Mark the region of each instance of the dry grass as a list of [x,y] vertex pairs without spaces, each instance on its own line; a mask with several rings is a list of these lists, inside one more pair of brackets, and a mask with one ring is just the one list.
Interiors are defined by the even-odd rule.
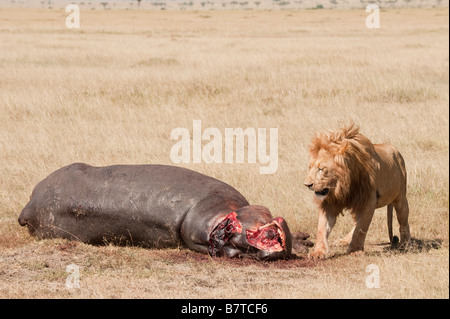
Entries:
[[[448,232],[449,228],[449,136],[448,9],[381,11],[381,30],[366,29],[364,10],[342,11],[315,10],[268,12],[120,12],[81,12],[81,30],[67,30],[64,25],[66,14],[61,10],[0,10],[0,206],[0,297],[101,298],[125,297],[214,298],[226,297],[263,298],[449,298]],[[377,213],[368,234],[365,257],[344,256],[342,248],[331,248],[335,258],[315,264],[302,260],[272,263],[216,260],[181,249],[161,251],[129,247],[96,247],[57,240],[35,241],[17,224],[17,217],[37,182],[59,167],[77,161],[98,165],[121,163],[171,163],[169,155],[174,142],[169,139],[171,129],[178,127],[192,128],[193,119],[202,119],[202,128],[277,127],[279,132],[279,169],[274,175],[259,175],[259,164],[188,164],[184,165],[228,182],[242,192],[250,202],[267,206],[276,215],[285,217],[293,230],[316,232],[316,213],[309,191],[301,185],[307,169],[307,145],[315,130],[336,127],[340,121],[352,119],[362,127],[362,132],[375,142],[388,142],[398,146],[405,158],[409,175],[410,225],[419,247],[407,253],[386,252],[387,233],[385,209]],[[81,266],[81,289],[67,289],[65,268],[70,262]],[[381,288],[369,290],[364,284],[369,263],[380,266]],[[331,241],[345,234],[350,228],[349,216],[338,219]]]

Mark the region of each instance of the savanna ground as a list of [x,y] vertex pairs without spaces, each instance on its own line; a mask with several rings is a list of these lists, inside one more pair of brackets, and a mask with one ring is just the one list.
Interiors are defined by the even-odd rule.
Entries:
[[[448,8],[381,10],[381,29],[366,29],[364,10],[247,11],[183,12],[81,11],[81,29],[65,29],[66,13],[62,10],[0,9],[0,218],[0,298],[402,298],[449,298],[449,90]],[[170,140],[170,131],[180,126],[191,130],[195,119],[202,120],[202,128],[278,128],[279,165],[276,174],[259,175],[259,164],[182,164],[187,167],[223,180],[241,191],[251,203],[265,205],[277,216],[285,217],[292,230],[310,232],[314,241],[317,217],[311,194],[302,184],[308,165],[307,145],[316,130],[334,128],[351,118],[373,142],[390,142],[400,149],[407,163],[411,229],[415,244],[406,252],[389,250],[385,208],[377,211],[368,233],[365,256],[346,256],[344,248],[332,247],[330,260],[311,262],[302,255],[296,260],[269,262],[215,259],[184,249],[151,250],[137,247],[93,246],[58,239],[37,241],[18,225],[17,218],[36,184],[55,169],[73,162],[84,162],[94,165],[149,163],[172,164],[169,154],[175,142]],[[351,227],[351,217],[340,217],[330,237],[331,242],[345,235]],[[380,287],[369,289],[365,283],[369,264],[378,265],[380,272]],[[80,270],[80,288],[66,288],[68,264],[76,264]]]

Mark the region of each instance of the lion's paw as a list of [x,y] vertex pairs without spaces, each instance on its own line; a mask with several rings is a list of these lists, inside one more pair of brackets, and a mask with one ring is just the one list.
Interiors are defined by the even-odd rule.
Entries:
[[352,256],[364,256],[365,254],[364,250],[355,250],[357,251],[352,251],[348,253]]
[[334,241],[333,245],[338,247],[342,247],[347,246],[350,244],[348,241],[343,238],[341,239],[337,239],[339,240]]
[[311,252],[308,254],[308,258],[311,259],[315,260],[320,259],[325,259],[326,257],[326,253],[324,251],[320,250],[316,250],[316,251]]

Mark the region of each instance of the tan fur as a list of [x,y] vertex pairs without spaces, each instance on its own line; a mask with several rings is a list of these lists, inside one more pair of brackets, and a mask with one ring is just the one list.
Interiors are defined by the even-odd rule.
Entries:
[[316,192],[315,201],[319,209],[319,218],[316,247],[309,257],[316,258],[324,258],[328,252],[328,237],[333,227],[337,217],[345,209],[350,210],[355,224],[353,229],[339,244],[350,244],[347,252],[351,253],[364,250],[364,242],[375,209],[388,205],[389,236],[392,243],[392,207],[395,208],[400,226],[401,244],[406,243],[410,238],[408,220],[409,210],[406,195],[406,171],[403,158],[396,148],[388,144],[372,144],[370,140],[360,133],[358,127],[352,123],[333,132],[325,131],[318,134],[312,141],[310,145],[310,160],[309,171],[305,179],[305,185]]

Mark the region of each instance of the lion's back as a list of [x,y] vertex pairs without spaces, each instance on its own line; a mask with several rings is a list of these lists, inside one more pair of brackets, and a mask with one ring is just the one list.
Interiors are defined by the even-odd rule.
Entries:
[[399,170],[406,176],[405,162],[398,148],[390,144],[385,143],[383,144],[374,144],[374,148],[379,158],[380,165],[389,166],[384,168],[390,170],[390,169]]

